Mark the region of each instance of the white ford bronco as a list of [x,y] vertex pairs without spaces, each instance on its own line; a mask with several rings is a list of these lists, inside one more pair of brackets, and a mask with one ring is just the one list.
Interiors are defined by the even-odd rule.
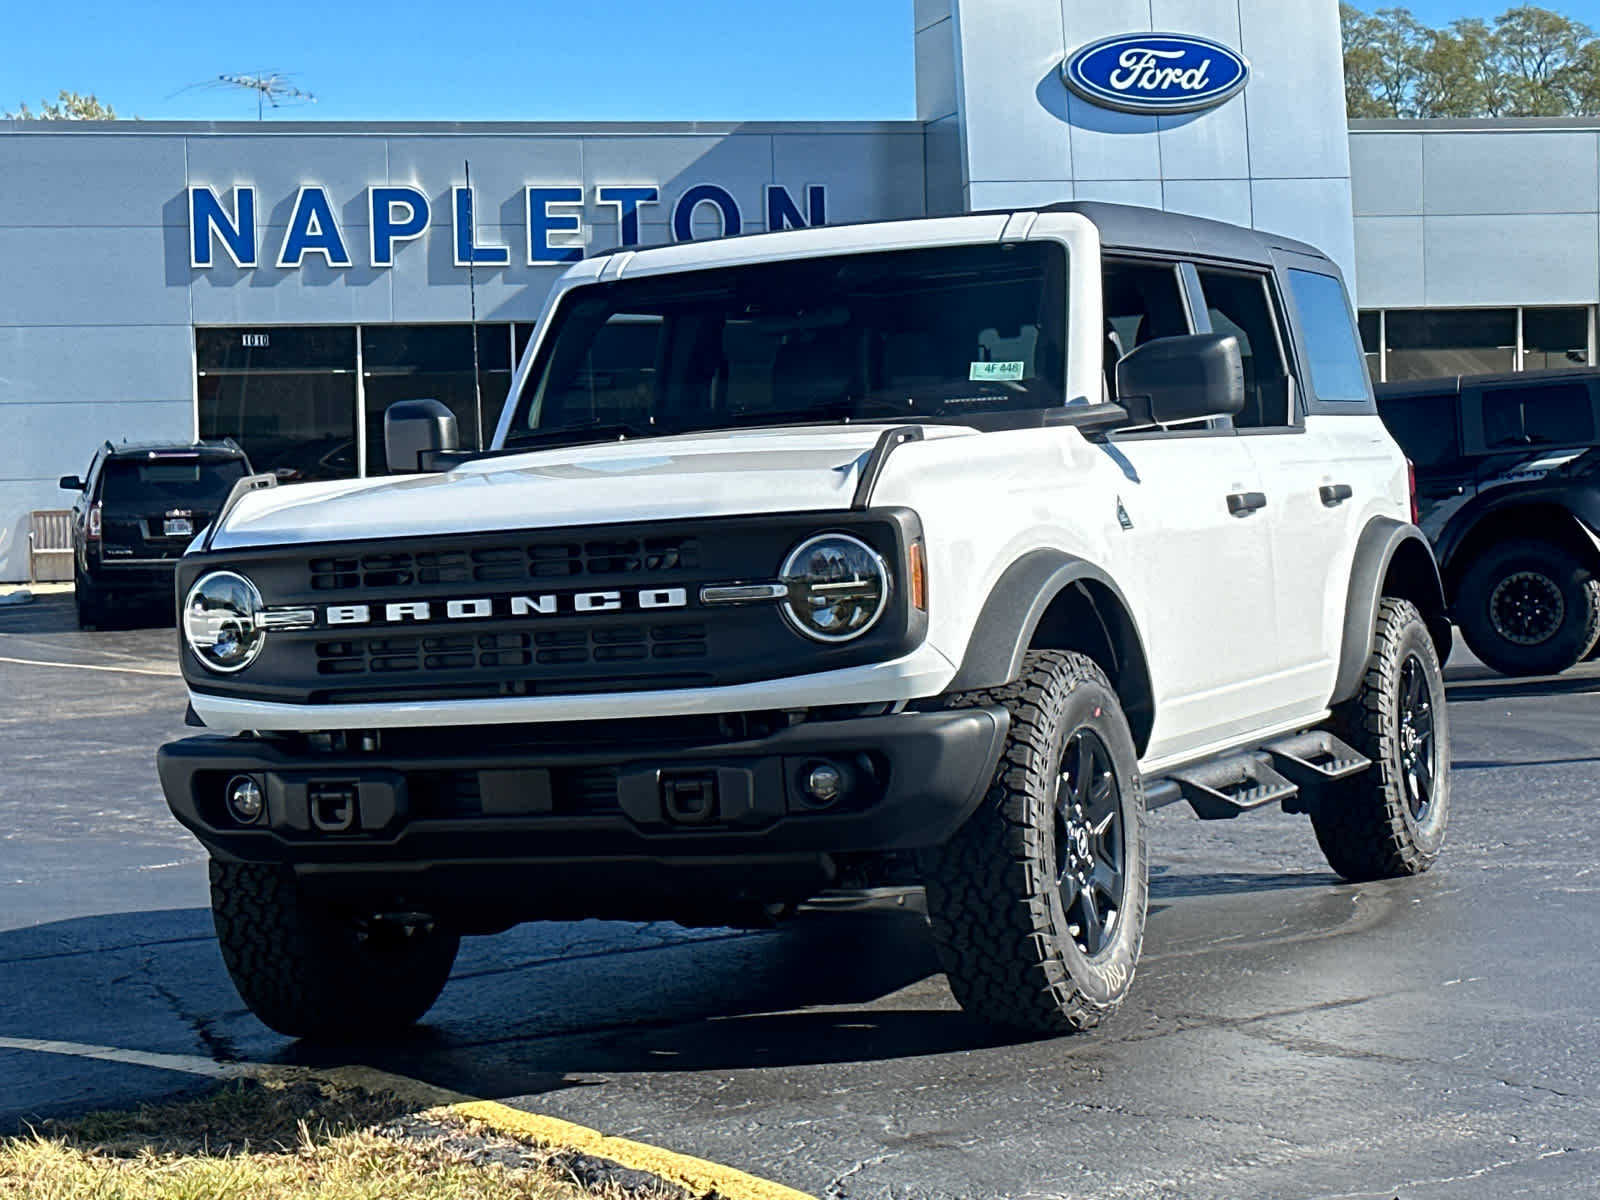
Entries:
[[1425,871],[1440,850],[1449,811],[1449,751],[1441,666],[1451,639],[1436,564],[1413,519],[1406,462],[1378,419],[1339,269],[1311,247],[1232,226],[1138,209],[1073,203],[1044,209],[800,230],[600,255],[573,266],[559,281],[517,371],[489,452],[459,452],[451,412],[436,401],[404,401],[385,414],[390,478],[272,487],[270,476],[245,480],[179,565],[181,657],[199,735],[162,748],[160,773],[170,808],[210,851],[215,928],[235,986],[261,1020],[285,1034],[333,1039],[407,1026],[431,1007],[465,936],[527,920],[596,917],[758,925],[829,889],[919,884],[954,996],[978,1017],[1035,1034],[1091,1027],[1126,996],[1142,944],[1148,893],[1147,809],[1182,799],[1209,820],[1272,804],[1307,815],[1332,869],[1356,881]]

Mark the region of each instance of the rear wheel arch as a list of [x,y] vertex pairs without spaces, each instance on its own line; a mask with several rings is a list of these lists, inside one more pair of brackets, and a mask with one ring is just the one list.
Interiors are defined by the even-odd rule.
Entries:
[[1004,571],[984,604],[950,692],[962,692],[1002,686],[1019,677],[1028,650],[1053,650],[1083,653],[1104,671],[1120,701],[1140,755],[1146,750],[1154,720],[1153,689],[1143,642],[1123,594],[1108,574],[1090,562],[1059,551],[1042,549],[1023,555]]
[[1511,540],[1537,539],[1552,543],[1573,553],[1596,574],[1600,576],[1600,552],[1580,517],[1563,505],[1549,501],[1504,504],[1479,516],[1457,537],[1446,553],[1442,565],[1442,575],[1447,595],[1453,605],[1463,578],[1474,562],[1496,545]]
[[1413,604],[1426,622],[1441,664],[1449,657],[1453,639],[1442,580],[1430,546],[1423,534],[1414,526],[1380,516],[1367,524],[1358,541],[1348,588],[1339,669],[1330,703],[1341,704],[1357,693],[1373,642],[1383,598],[1402,599]]

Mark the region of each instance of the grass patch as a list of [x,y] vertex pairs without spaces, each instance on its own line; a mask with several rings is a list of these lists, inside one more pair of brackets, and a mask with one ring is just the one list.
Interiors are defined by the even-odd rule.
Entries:
[[0,1200],[390,1200],[402,1197],[424,1200],[644,1200],[687,1196],[681,1190],[579,1155],[537,1148],[441,1110],[413,1116],[415,1106],[395,1096],[288,1072],[283,1077],[239,1079],[197,1098],[125,1112],[95,1113],[73,1121],[52,1121],[21,1137],[0,1139]]

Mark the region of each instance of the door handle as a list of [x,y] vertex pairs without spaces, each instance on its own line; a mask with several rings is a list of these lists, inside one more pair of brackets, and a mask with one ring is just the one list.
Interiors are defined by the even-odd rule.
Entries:
[[1261,492],[1230,493],[1227,497],[1228,508],[1231,515],[1238,516],[1243,516],[1265,507],[1267,503],[1267,496]]
[[1322,485],[1319,490],[1319,495],[1324,506],[1335,507],[1352,497],[1353,493],[1351,486],[1346,484]]

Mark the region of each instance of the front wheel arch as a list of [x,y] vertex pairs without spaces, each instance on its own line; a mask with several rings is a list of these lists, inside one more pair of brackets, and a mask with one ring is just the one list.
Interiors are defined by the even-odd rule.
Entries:
[[1104,671],[1117,695],[1140,755],[1146,751],[1154,723],[1154,692],[1144,645],[1125,597],[1110,576],[1094,564],[1061,551],[1040,548],[1017,559],[1001,575],[983,606],[957,674],[949,686],[951,692],[967,692],[1004,686],[1020,677],[1028,651],[1052,650],[1085,654]]

